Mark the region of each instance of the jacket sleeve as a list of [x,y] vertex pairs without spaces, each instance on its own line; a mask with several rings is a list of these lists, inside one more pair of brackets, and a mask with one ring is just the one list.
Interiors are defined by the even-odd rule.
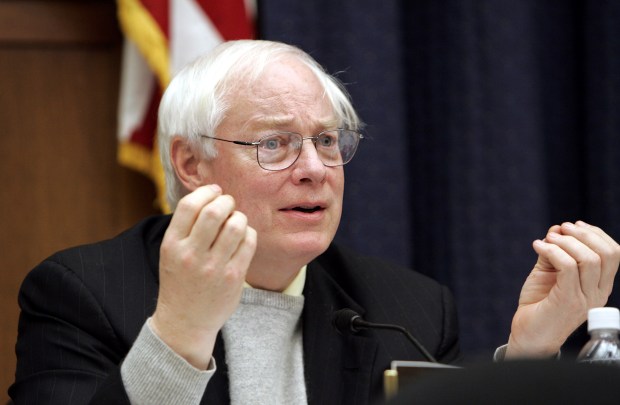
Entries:
[[77,404],[100,403],[129,404],[120,375],[120,364],[128,348],[116,335],[100,304],[75,271],[52,259],[48,259],[34,269],[23,282],[19,295],[20,315],[16,348],[17,361],[16,380],[8,391],[15,404]]

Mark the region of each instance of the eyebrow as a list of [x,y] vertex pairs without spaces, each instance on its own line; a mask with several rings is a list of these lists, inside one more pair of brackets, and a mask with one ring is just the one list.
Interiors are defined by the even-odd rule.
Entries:
[[[294,115],[285,115],[283,116],[265,116],[257,119],[256,122],[260,127],[269,128],[291,125],[296,119]],[[318,122],[319,125],[325,128],[332,128],[338,125],[338,120],[334,117],[319,119]]]
[[294,122],[295,118],[293,115],[287,115],[283,116],[263,116],[257,119],[256,123],[261,127],[269,128],[288,125]]

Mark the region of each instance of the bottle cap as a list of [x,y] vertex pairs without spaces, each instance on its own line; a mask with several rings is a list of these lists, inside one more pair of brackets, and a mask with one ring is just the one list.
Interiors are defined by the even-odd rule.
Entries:
[[603,307],[599,308],[593,308],[588,311],[588,331],[596,329],[613,329],[620,330],[620,312],[618,308],[608,307]]

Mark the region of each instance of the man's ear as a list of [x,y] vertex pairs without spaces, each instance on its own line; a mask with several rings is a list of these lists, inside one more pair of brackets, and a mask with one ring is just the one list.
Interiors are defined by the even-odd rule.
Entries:
[[202,159],[199,152],[189,144],[188,140],[180,137],[175,137],[171,142],[170,152],[171,156],[171,161],[178,179],[189,192],[193,191],[206,183],[206,167],[204,159]]

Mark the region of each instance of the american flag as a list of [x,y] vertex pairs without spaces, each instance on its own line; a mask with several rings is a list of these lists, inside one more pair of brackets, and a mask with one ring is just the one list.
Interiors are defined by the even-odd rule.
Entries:
[[156,141],[156,130],[157,110],[161,94],[175,73],[186,64],[210,50],[223,41],[254,38],[254,2],[246,0],[117,0],[119,22],[125,38],[122,60],[121,82],[118,117],[118,159],[121,164],[144,174],[154,181],[157,191],[157,205],[165,212],[169,211],[165,196],[165,184]]

